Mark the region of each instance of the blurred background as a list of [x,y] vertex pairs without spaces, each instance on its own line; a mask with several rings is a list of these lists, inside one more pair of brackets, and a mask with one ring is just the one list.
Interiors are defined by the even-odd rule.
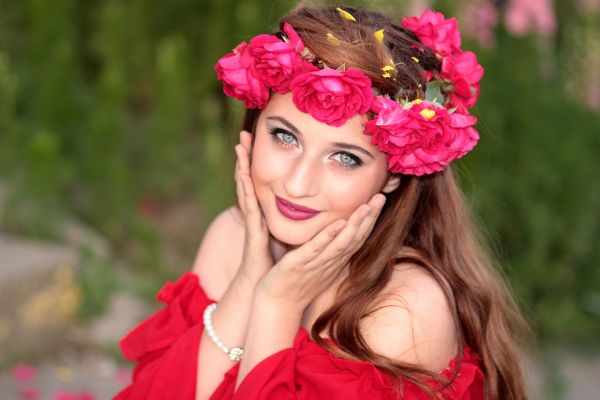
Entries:
[[[53,0],[0,0],[0,399],[106,399],[130,381],[130,367],[119,354],[118,339],[158,305],[152,298],[165,281],[191,269],[197,247],[211,218],[234,202],[233,158],[243,106],[224,97],[212,67],[218,58],[254,35],[271,31],[279,17],[295,5],[295,1],[239,0]],[[481,140],[476,151],[457,163],[457,171],[478,220],[536,335],[537,350],[528,351],[527,373],[533,399],[592,399],[600,389],[600,140],[600,0],[386,0],[345,2],[377,9],[399,19],[430,7],[459,18],[464,48],[476,51],[486,71],[476,112]]]

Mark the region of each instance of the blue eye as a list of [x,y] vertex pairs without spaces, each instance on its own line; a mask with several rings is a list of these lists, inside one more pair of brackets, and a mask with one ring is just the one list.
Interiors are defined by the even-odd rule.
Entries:
[[[363,161],[358,157],[351,153],[342,151],[333,154],[330,158],[334,160],[342,169],[351,170],[356,168],[363,164]],[[298,145],[298,141],[295,135],[284,129],[280,128],[273,128],[269,130],[269,134],[273,137],[277,144],[285,148],[292,146],[294,147]]]
[[[361,159],[354,155],[350,153],[346,152],[339,152],[335,153],[333,158],[339,163],[342,168],[349,169],[353,169],[359,167],[363,163]],[[337,159],[335,157],[339,155]]]
[[281,134],[281,138],[285,143],[292,144],[295,139],[295,138],[292,134],[288,133],[283,133]]
[[279,128],[274,128],[269,131],[269,132],[275,139],[278,142],[282,145],[286,147],[289,146],[294,145],[294,140],[297,144],[297,140],[295,136],[291,133],[283,129]]

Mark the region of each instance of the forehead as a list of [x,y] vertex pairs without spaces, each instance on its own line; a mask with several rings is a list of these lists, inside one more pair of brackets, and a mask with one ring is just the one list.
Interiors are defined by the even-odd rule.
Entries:
[[266,120],[266,118],[275,116],[284,118],[292,124],[302,133],[303,137],[319,139],[326,142],[344,142],[359,145],[379,153],[379,151],[376,146],[370,144],[371,136],[363,134],[364,128],[364,123],[368,118],[364,115],[357,115],[347,120],[345,124],[339,127],[332,126],[317,120],[310,115],[299,110],[293,102],[291,93],[281,94],[273,93],[268,103],[261,113],[259,123]]

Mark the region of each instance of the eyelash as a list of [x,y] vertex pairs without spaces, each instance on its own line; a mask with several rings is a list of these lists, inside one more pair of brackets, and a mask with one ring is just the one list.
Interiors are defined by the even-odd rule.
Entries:
[[[279,136],[279,134],[288,134],[294,137],[297,142],[297,137],[288,131],[280,128],[273,128],[269,130],[269,133],[277,143],[279,145],[285,148],[288,148],[295,145],[288,143],[284,142]],[[341,167],[348,170],[352,170],[358,167],[364,163],[360,158],[353,154],[348,152],[342,151],[334,154],[344,154],[350,156],[354,162],[353,164],[346,164],[336,161]]]

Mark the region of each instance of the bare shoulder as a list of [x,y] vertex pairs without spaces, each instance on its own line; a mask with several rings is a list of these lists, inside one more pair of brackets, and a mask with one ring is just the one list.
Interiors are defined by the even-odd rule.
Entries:
[[439,372],[448,366],[450,360],[456,356],[457,342],[455,323],[449,303],[441,285],[428,271],[419,266],[411,264],[398,264],[391,280],[384,291],[380,305],[367,317],[361,321],[361,331],[369,346],[376,352],[400,362],[417,364],[424,368],[433,372]]
[[226,290],[237,271],[241,259],[244,240],[244,224],[241,212],[237,207],[233,206],[220,213],[212,222],[208,228],[202,240],[195,259],[192,271],[198,275],[203,288],[209,297],[218,301]]

